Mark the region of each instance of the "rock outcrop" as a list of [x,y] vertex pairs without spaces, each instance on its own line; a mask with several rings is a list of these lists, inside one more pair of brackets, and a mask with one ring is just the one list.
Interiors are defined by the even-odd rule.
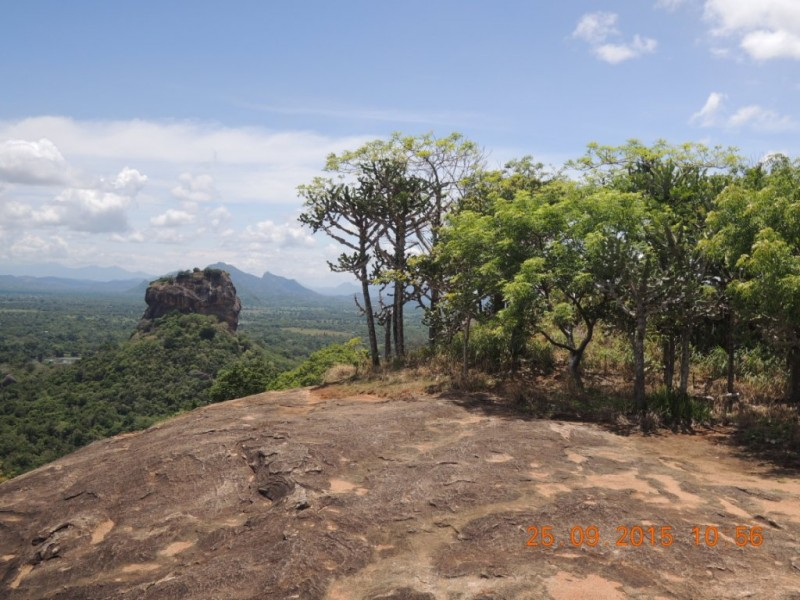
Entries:
[[[513,412],[511,406],[484,397],[434,396],[405,390],[395,399],[328,389],[272,392],[201,408],[141,431],[103,440],[0,485],[0,598],[13,600],[481,600],[676,598],[797,598],[800,527],[800,482],[737,456],[735,450],[710,435],[617,436],[596,425],[531,419]],[[691,529],[710,533],[713,546],[696,538]],[[736,547],[743,530],[747,546]]]
[[143,320],[153,320],[175,311],[182,313],[195,313],[214,316],[229,326],[234,332],[238,326],[238,317],[241,310],[241,304],[229,274],[225,271],[214,269],[195,269],[191,272],[186,271],[151,282],[145,294],[145,300],[148,306],[143,316]]

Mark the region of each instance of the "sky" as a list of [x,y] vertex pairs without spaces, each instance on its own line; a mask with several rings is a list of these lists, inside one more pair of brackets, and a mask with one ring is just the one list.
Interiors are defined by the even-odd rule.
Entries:
[[581,156],[590,142],[613,145],[632,139],[734,146],[752,163],[773,151],[800,157],[800,0],[591,0],[549,1],[405,0],[399,3],[368,0],[227,1],[75,0],[0,0],[0,269],[55,262],[67,266],[117,266],[154,275],[224,261],[259,276],[266,270],[311,285],[334,285],[348,278],[326,268],[341,250],[322,234],[313,235],[296,221],[303,205],[296,188],[321,174],[327,156],[400,131],[409,134],[460,132],[485,150],[490,168],[526,155],[554,167]]

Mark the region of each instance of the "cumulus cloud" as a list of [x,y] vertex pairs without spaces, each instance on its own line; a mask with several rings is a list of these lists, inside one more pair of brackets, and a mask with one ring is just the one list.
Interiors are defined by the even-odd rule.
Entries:
[[10,139],[0,143],[0,179],[7,182],[34,185],[55,185],[68,183],[70,173],[70,168],[63,156],[54,143],[48,139],[43,138],[37,141],[29,141],[22,139]]
[[213,178],[209,175],[205,174],[194,176],[189,173],[184,173],[179,176],[179,185],[173,188],[171,193],[175,198],[189,202],[209,202],[219,197]]
[[265,220],[249,226],[244,231],[241,237],[242,241],[250,243],[255,249],[262,244],[280,246],[284,247],[291,246],[314,246],[314,238],[302,228],[288,224],[279,225],[270,220]]
[[786,58],[800,60],[800,3],[793,0],[764,0],[745,2],[738,0],[706,0],[704,10],[705,18],[712,24],[712,34],[722,37],[732,37],[738,41],[740,47],[752,57],[758,60],[767,60],[779,58]]
[[750,105],[738,108],[731,113],[726,110],[724,105],[727,95],[717,92],[712,92],[703,107],[690,118],[690,123],[705,127],[721,126],[732,129],[747,128],[757,131],[769,133],[777,133],[798,130],[798,123],[788,116],[780,114],[773,110],[757,105]]
[[39,236],[31,234],[25,234],[10,247],[9,251],[10,257],[24,260],[33,259],[62,258],[68,254],[69,249],[68,245],[64,239],[58,236],[49,236],[45,239]]
[[13,222],[25,220],[30,218],[32,213],[32,208],[30,205],[20,202],[11,200],[0,202],[0,224],[8,224]]
[[626,44],[604,44],[597,46],[594,50],[595,54],[601,59],[611,64],[615,64],[650,53],[654,52],[657,46],[656,40],[635,35],[632,41]]
[[232,215],[228,209],[224,206],[220,206],[208,212],[207,216],[211,225],[215,228],[218,228],[227,223],[232,219]]
[[136,195],[148,179],[137,170],[126,167],[117,175],[109,181],[101,179],[95,188],[83,187],[67,188],[50,201],[30,212],[32,223],[39,226],[63,226],[75,231],[94,233],[124,232],[129,229],[127,211]]
[[57,196],[53,202],[40,211],[34,212],[34,222],[47,225],[64,225],[73,230],[94,233],[115,232],[128,230],[128,223],[126,210],[130,204],[131,198],[117,194],[94,189],[68,189]]
[[618,14],[604,12],[586,13],[580,19],[572,34],[574,38],[587,42],[591,47],[593,52],[599,59],[612,64],[616,64],[654,52],[657,47],[657,40],[636,34],[629,42],[613,39],[621,37],[621,33],[617,28]]
[[692,115],[689,123],[696,123],[703,127],[709,127],[716,124],[719,112],[726,97],[724,93],[712,92],[709,96],[704,105],[700,110]]
[[176,227],[188,224],[194,221],[194,216],[185,211],[170,209],[164,213],[150,219],[151,224],[156,227]]
[[126,166],[120,172],[110,183],[110,189],[118,193],[128,196],[135,196],[144,186],[147,182],[148,178],[137,170]]
[[611,36],[620,34],[615,25],[619,19],[617,14],[605,12],[585,13],[579,21],[572,35],[576,38],[592,44],[600,44]]

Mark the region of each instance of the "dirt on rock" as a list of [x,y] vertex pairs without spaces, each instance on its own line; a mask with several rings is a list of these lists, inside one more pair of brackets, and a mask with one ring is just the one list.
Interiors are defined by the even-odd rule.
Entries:
[[202,408],[141,432],[103,440],[37,470],[0,485],[0,597],[12,600],[176,599],[429,600],[756,598],[800,599],[800,479],[741,458],[717,435],[619,436],[597,425],[519,418],[491,398],[404,394],[400,400],[370,396],[336,397],[305,389],[269,393]]

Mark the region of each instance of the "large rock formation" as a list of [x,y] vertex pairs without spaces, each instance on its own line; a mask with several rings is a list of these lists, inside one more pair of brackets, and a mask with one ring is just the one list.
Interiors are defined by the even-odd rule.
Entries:
[[144,320],[153,320],[175,311],[183,313],[195,313],[215,316],[235,331],[238,326],[238,318],[241,308],[241,304],[229,274],[224,271],[210,268],[204,270],[196,269],[192,272],[186,271],[151,282],[145,294],[145,300],[148,306],[143,316]]

